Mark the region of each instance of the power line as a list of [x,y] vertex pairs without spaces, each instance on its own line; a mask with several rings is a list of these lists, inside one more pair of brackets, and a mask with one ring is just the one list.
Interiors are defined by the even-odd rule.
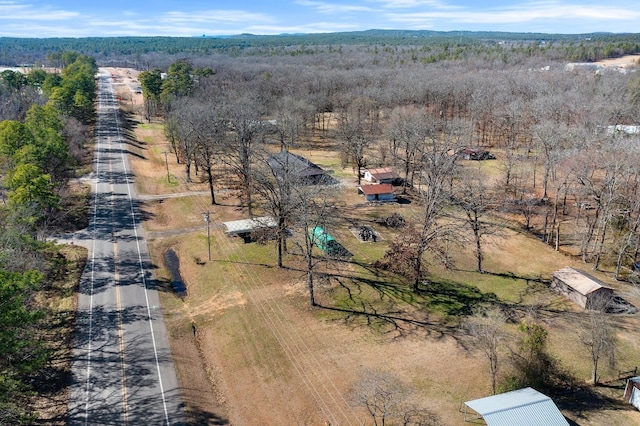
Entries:
[[[304,339],[290,321],[286,320],[286,315],[279,303],[273,298],[256,298],[251,289],[268,290],[268,287],[251,274],[247,266],[249,262],[245,254],[241,252],[236,252],[240,258],[240,262],[231,264],[238,276],[243,276],[249,283],[244,280],[239,280],[235,283],[241,287],[254,305],[282,348],[284,353],[320,408],[324,416],[334,424],[361,424],[359,417],[333,381],[325,372],[326,366],[323,366],[307,345]],[[222,221],[216,211],[210,212],[210,205],[206,204],[200,197],[195,197],[194,203],[202,211],[207,211],[209,222],[216,220]],[[214,230],[220,244],[229,252],[231,248],[231,243],[217,225]],[[185,179],[174,175],[178,183],[186,187],[187,183]],[[338,418],[344,419],[344,423],[339,422]],[[309,361],[303,362],[304,357]],[[302,360],[298,355],[303,355]],[[314,384],[314,379],[319,384]],[[263,294],[269,294],[267,290]]]

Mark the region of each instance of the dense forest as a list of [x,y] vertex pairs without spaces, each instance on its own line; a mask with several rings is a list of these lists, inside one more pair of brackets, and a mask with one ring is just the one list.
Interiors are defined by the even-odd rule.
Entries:
[[171,57],[175,59],[190,56],[228,55],[233,57],[246,56],[316,55],[322,57],[335,51],[346,53],[354,50],[374,53],[395,52],[397,60],[429,63],[444,60],[469,60],[480,57],[489,59],[494,58],[511,62],[517,61],[524,57],[538,56],[575,62],[590,62],[621,55],[640,53],[640,36],[636,34],[620,34],[598,33],[570,35],[562,34],[481,32],[455,31],[449,32],[390,30],[369,30],[369,31],[316,34],[289,34],[269,36],[245,34],[225,37],[117,37],[25,39],[19,38],[0,38],[0,66],[16,66],[20,64],[50,64],[47,60],[50,53],[73,51],[92,56],[101,65],[116,64],[129,66],[139,69],[148,69],[161,64],[167,67],[166,58]]

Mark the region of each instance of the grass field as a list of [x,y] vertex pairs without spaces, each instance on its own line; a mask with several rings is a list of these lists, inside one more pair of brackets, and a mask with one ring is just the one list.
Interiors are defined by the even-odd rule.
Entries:
[[[377,272],[368,265],[382,256],[390,241],[401,231],[382,228],[372,221],[396,211],[411,217],[416,205],[363,206],[351,169],[343,169],[326,139],[323,147],[301,147],[299,151],[343,181],[338,198],[342,207],[334,235],[354,256],[350,262],[325,261],[319,266],[325,274],[317,284],[318,308],[310,308],[302,259],[295,250],[300,234],[291,237],[283,269],[277,268],[274,245],[245,244],[224,234],[220,223],[246,217],[232,191],[220,195],[220,205],[211,206],[207,196],[190,196],[147,202],[144,207],[156,277],[165,290],[162,300],[178,374],[191,424],[228,424],[249,425],[274,424],[373,424],[362,406],[352,401],[366,371],[382,371],[392,375],[412,390],[405,403],[433,412],[444,425],[463,424],[459,403],[491,394],[486,362],[480,354],[467,351],[459,332],[459,313],[468,311],[482,301],[494,301],[532,314],[549,329],[549,350],[587,389],[591,366],[586,350],[579,344],[575,325],[585,314],[546,288],[552,272],[564,266],[589,269],[577,259],[562,254],[515,227],[490,238],[486,245],[485,273],[476,273],[474,254],[465,243],[454,249],[455,266],[449,270],[433,263],[428,290],[417,295],[398,278]],[[167,155],[169,171],[175,183],[168,182],[164,152],[168,149],[160,124],[137,126],[130,156],[139,191],[143,194],[186,193],[207,190],[203,183],[184,183],[184,171],[171,154]],[[569,396],[559,404],[565,416],[583,426],[640,424],[640,413],[620,403],[623,383],[615,380],[618,371],[602,367],[602,380],[610,385],[594,389],[599,399],[578,404]],[[639,364],[638,314],[617,317],[620,342],[618,365],[622,371]],[[181,299],[172,294],[162,255],[170,247],[179,254],[181,274],[188,287],[188,295]],[[353,223],[372,225],[383,237],[375,243],[361,243],[348,228]],[[211,210],[211,262],[201,212]],[[622,291],[630,290],[605,274],[589,271]]]

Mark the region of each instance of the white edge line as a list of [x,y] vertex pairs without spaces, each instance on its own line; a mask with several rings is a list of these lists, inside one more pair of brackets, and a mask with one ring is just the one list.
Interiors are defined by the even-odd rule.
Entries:
[[98,186],[100,178],[99,168],[101,152],[98,145],[95,158],[96,164],[94,182],[94,200],[92,224],[91,271],[90,275],[89,308],[89,324],[87,350],[87,362],[85,392],[85,425],[88,425],[89,416],[90,394],[91,362],[92,340],[93,300],[94,287],[95,267],[96,237],[97,207],[98,209]]
[[[131,212],[131,217],[138,254],[138,258],[145,297],[148,319],[153,346],[154,353],[159,383],[160,391],[162,399],[166,424],[170,426],[168,411],[161,373],[153,324],[153,320],[149,303],[147,283],[145,276],[145,272],[142,260],[140,245],[137,229],[137,222],[135,218],[135,212],[133,204],[133,198],[131,192],[131,182],[129,181],[129,177],[125,154],[121,148],[121,155],[124,169]],[[119,138],[121,137],[120,124],[118,115],[116,111],[116,120]],[[117,142],[121,145],[121,141]]]

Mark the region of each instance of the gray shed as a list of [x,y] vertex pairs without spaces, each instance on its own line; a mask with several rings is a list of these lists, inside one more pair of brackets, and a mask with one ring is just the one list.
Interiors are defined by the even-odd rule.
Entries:
[[270,216],[265,216],[263,217],[258,217],[250,219],[245,219],[225,222],[223,223],[226,228],[226,233],[229,235],[237,235],[242,236],[262,228],[274,228],[278,226],[278,224],[275,218]]
[[627,382],[624,395],[624,401],[629,403],[635,407],[640,411],[640,376],[636,376],[628,379]]
[[467,418],[467,411],[465,408],[465,422],[476,420],[482,417],[488,426],[570,426],[551,398],[527,386],[526,388],[465,402],[465,404],[479,415],[472,419]]
[[317,165],[305,158],[287,151],[282,151],[269,157],[267,161],[269,165],[276,175],[281,178],[296,178],[305,183],[321,183],[327,172]]
[[550,287],[555,291],[562,294],[582,308],[587,308],[600,305],[604,301],[609,301],[613,296],[613,289],[604,285],[603,283],[590,275],[569,267],[565,267],[552,274],[552,281]]

